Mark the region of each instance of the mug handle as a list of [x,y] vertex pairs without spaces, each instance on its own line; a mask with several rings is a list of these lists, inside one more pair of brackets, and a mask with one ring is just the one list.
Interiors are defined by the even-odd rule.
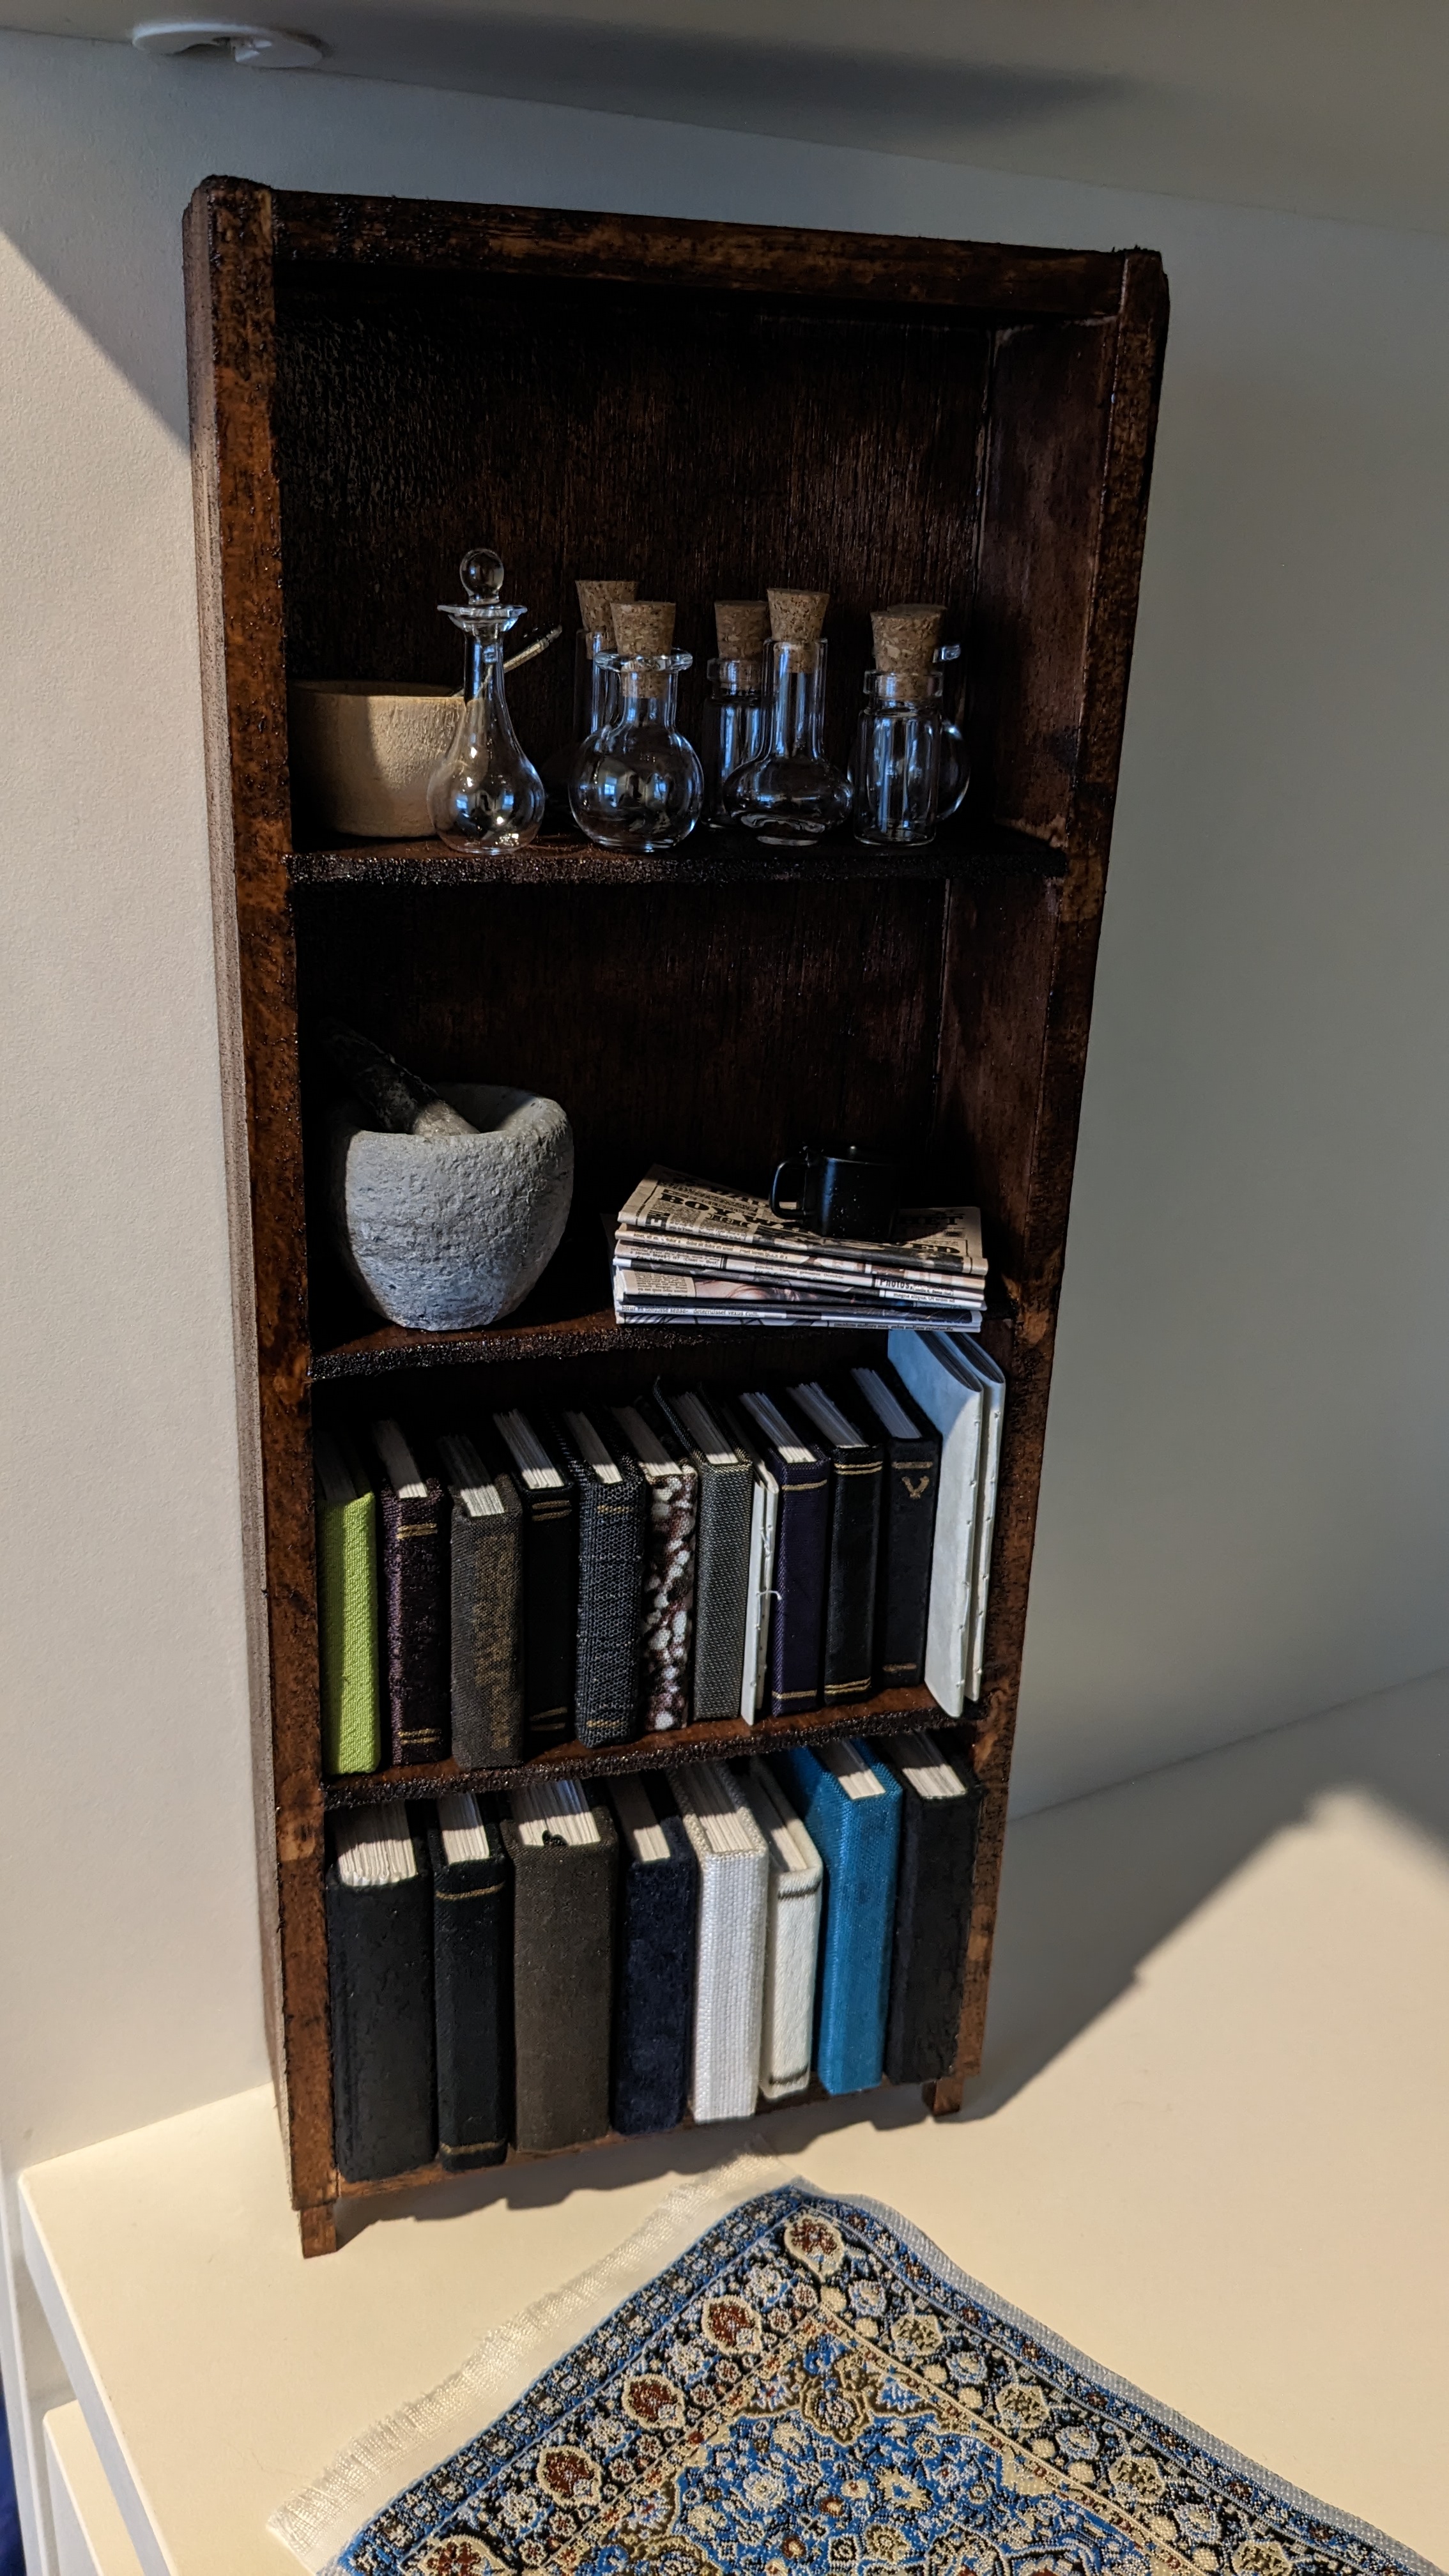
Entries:
[[[800,1192],[803,1186],[804,1160],[798,1156],[780,1164],[777,1168],[771,1185],[770,1202],[771,1211],[788,1219],[799,1217],[801,1208]],[[783,1195],[793,1188],[793,1199]]]

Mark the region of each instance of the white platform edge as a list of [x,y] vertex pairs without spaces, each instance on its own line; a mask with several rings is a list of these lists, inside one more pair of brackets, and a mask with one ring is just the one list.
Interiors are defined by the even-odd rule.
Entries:
[[106,2482],[133,2547],[142,2576],[177,2576],[147,2508],[123,2439],[105,2404],[88,2350],[67,2306],[22,2177],[19,2186],[22,2243],[25,2261],[81,2411]]
[[59,2576],[141,2576],[141,2566],[78,2401],[51,2409],[43,2419],[46,2471],[54,2525]]

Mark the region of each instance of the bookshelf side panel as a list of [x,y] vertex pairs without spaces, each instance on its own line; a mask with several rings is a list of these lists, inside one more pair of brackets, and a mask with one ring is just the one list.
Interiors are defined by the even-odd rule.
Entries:
[[262,1924],[281,2111],[298,2205],[330,2200],[333,2190],[318,1738],[316,1634],[300,1135],[296,1066],[295,965],[285,865],[290,834],[279,532],[271,424],[273,367],[271,197],[264,188],[220,180],[200,187],[188,212],[185,240],[193,451],[211,841],[239,1344],[242,1468],[252,1626]]

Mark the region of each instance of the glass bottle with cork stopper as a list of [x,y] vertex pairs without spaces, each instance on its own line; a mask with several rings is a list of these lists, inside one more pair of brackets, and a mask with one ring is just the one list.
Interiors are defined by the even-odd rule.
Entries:
[[691,667],[692,655],[673,651],[674,602],[612,602],[611,613],[616,649],[606,660],[616,691],[603,724],[586,740],[574,760],[569,789],[570,808],[579,827],[601,847],[622,851],[653,851],[676,847],[693,831],[702,803],[703,775],[698,756],[675,722],[679,674]]
[[771,847],[801,847],[813,844],[845,821],[851,806],[847,777],[824,756],[822,741],[827,649],[822,630],[830,594],[770,588],[767,593],[771,631],[766,645],[765,698],[762,747],[757,757],[736,769],[723,788],[724,813]]
[[462,712],[452,748],[429,782],[428,801],[434,829],[446,846],[457,851],[491,854],[521,848],[536,838],[543,817],[545,794],[542,780],[517,741],[508,708],[504,683],[503,638],[526,613],[524,606],[501,601],[504,565],[493,551],[479,546],[464,556],[459,570],[466,600],[440,608],[467,638]]
[[866,672],[851,772],[855,839],[871,847],[923,847],[933,842],[939,817],[957,809],[966,788],[964,746],[954,725],[947,760],[941,656],[940,636],[945,609],[933,604],[901,603],[871,613],[876,666]]
[[762,601],[715,601],[714,606],[718,652],[707,664],[709,687],[704,719],[703,761],[706,785],[706,820],[716,829],[728,821],[722,799],[724,783],[734,770],[757,756],[762,746],[764,654],[769,625],[768,602]]

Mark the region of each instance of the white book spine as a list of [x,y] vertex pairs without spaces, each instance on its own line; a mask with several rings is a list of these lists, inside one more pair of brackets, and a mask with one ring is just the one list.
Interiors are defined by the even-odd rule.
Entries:
[[694,2035],[690,2107],[695,2122],[749,2117],[756,2108],[765,1956],[768,1861],[762,1837],[754,1851],[721,1853],[712,1851],[694,1819],[685,1818],[700,1870]]
[[975,1594],[975,1543],[981,1465],[983,1401],[979,1385],[967,1385],[931,1348],[927,1336],[905,1331],[890,1334],[888,1356],[907,1387],[943,1437],[927,1624],[925,1677],[927,1687],[945,1714],[958,1719],[964,1711],[969,1677],[970,1632]]

